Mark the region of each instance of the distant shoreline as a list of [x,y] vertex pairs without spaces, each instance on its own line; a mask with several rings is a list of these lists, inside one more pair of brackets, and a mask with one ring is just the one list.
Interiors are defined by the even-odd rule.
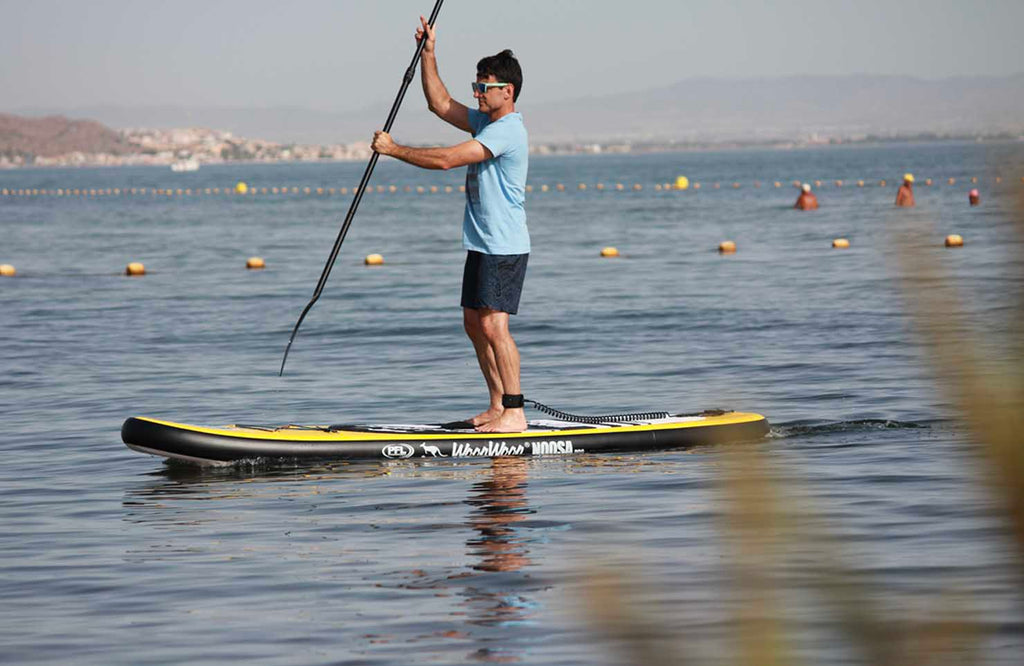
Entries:
[[[994,136],[951,136],[873,137],[861,140],[837,140],[814,142],[787,141],[783,142],[770,142],[666,143],[657,142],[643,143],[616,142],[610,143],[542,143],[531,146],[530,153],[533,158],[584,156],[665,154],[674,153],[703,153],[753,151],[792,151],[840,148],[864,148],[906,145],[924,145],[982,144],[1001,145],[1024,144],[1024,136],[998,135]],[[68,170],[98,168],[150,167],[170,170],[174,161],[133,161],[130,154],[125,161],[105,159],[90,160],[88,155],[82,155],[76,163],[45,163],[20,164],[0,163],[0,171],[41,170]],[[367,160],[370,154],[368,149],[346,157],[251,159],[223,159],[199,162],[201,167],[307,164],[329,164],[359,162]]]

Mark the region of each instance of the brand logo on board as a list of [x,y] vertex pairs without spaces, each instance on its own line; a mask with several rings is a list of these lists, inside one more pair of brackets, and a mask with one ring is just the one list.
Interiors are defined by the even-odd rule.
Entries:
[[402,443],[385,445],[381,451],[383,456],[390,459],[401,459],[413,457],[415,450],[411,445]]

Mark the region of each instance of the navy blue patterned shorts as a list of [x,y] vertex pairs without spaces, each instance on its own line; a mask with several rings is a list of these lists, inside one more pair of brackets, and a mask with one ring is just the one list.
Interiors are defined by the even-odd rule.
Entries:
[[461,303],[462,307],[475,309],[486,308],[513,314],[517,313],[528,261],[529,254],[511,255],[490,255],[470,250],[468,252],[464,270]]

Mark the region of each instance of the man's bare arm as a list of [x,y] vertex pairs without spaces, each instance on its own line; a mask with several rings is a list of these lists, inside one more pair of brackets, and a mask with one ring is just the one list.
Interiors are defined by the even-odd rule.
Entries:
[[429,169],[446,170],[484,161],[493,157],[490,151],[482,144],[474,139],[452,146],[423,148],[406,146],[394,143],[389,134],[379,130],[374,136],[372,147],[377,153],[390,156],[416,166]]
[[466,132],[472,132],[468,118],[468,107],[458,102],[453,99],[440,78],[438,70],[435,51],[436,35],[433,27],[421,16],[421,25],[416,34],[417,40],[426,39],[421,56],[421,78],[424,94],[431,112],[450,124]]

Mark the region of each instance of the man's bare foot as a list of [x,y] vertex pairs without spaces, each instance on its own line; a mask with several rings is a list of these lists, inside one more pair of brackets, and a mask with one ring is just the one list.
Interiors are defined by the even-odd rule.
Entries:
[[526,431],[527,427],[524,410],[521,408],[511,408],[505,410],[498,418],[475,428],[477,432],[513,433]]
[[491,407],[487,410],[467,420],[468,423],[472,424],[475,428],[494,421],[501,417],[504,410],[499,406],[497,407]]

